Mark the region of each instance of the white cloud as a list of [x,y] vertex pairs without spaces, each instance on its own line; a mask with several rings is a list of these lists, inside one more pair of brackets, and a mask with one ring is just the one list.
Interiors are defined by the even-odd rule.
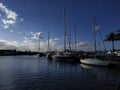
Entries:
[[[24,48],[26,47],[28,51],[29,50],[34,51],[38,51],[39,45],[39,43],[37,42],[33,42],[32,39],[27,38],[29,37],[24,37],[24,39],[23,43],[25,47]],[[55,39],[50,39],[50,49],[52,50],[56,50],[54,49],[58,47],[56,45],[59,39],[57,38],[53,38]],[[40,44],[40,51],[47,51],[48,46],[48,42],[47,41],[45,42],[41,41]],[[34,33],[34,35],[35,35],[35,34]],[[37,37],[37,39],[38,39],[38,38]]]
[[16,32],[19,34],[21,34],[21,32]]
[[1,25],[4,29],[8,29],[9,27],[9,25]]
[[6,25],[15,24],[15,21],[14,20],[10,20],[2,19],[3,24]]
[[15,46],[19,45],[18,42],[14,41],[9,41],[0,39],[0,49],[16,49],[17,47]]
[[9,19],[16,20],[18,15],[17,16],[16,12],[13,11],[8,8],[4,5],[2,4],[4,3],[0,3],[0,8],[6,15],[8,20]]
[[29,38],[25,37],[23,38],[26,40]]
[[53,38],[55,39],[50,39],[49,41],[51,46],[53,46],[57,43],[59,39],[57,38]]
[[14,32],[14,30],[10,30],[10,32]]
[[34,40],[43,39],[43,35],[42,32],[38,32],[34,33],[30,33],[33,34],[33,35],[31,39],[36,39]]
[[32,35],[33,37],[34,33],[32,31],[28,33],[28,35]]
[[86,41],[82,41],[78,43],[77,42],[77,47],[79,50],[88,51],[93,51],[94,49],[93,45],[90,45],[92,44]]
[[22,18],[20,18],[20,21],[24,21],[24,19]]
[[82,41],[84,42],[80,42],[79,45],[82,46],[89,46],[89,44],[90,43],[86,42]]
[[33,35],[33,32],[30,32],[31,35]]
[[27,43],[31,43],[33,41],[31,40],[26,37],[24,37],[24,41],[22,42]]
[[[12,41],[4,40],[0,39],[0,49],[8,49],[13,50],[14,49],[24,51],[29,50],[34,51],[38,51],[38,49],[39,45],[38,47],[39,43],[37,42],[32,42],[35,41],[27,37],[24,37],[24,38],[23,42],[19,43],[16,41]],[[50,39],[50,49],[52,50],[56,50],[54,49],[58,48],[57,43],[59,39],[57,38],[53,38],[55,39]],[[46,51],[48,47],[48,42],[47,41],[45,42],[41,41],[40,46],[40,50],[42,51]]]
[[28,43],[24,42],[23,43],[19,43],[16,41],[12,41],[4,40],[0,39],[0,49],[8,49],[13,50],[14,49],[23,51],[28,50],[37,51],[38,50],[36,46],[36,43],[30,43],[32,42]]
[[11,26],[9,25],[14,25],[16,22],[18,16],[17,13],[8,8],[4,5],[2,4],[4,3],[0,3],[0,9],[4,14],[5,12],[5,16],[7,16],[3,19],[2,20],[2,27],[5,29],[7,29]]

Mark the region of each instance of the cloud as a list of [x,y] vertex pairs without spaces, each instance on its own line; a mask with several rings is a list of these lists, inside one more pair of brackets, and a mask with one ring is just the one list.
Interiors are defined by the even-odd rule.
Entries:
[[2,19],[3,24],[6,25],[15,24],[15,21],[14,20],[10,20]]
[[27,42],[19,43],[16,41],[12,41],[4,40],[0,39],[0,49],[7,49],[12,50],[16,49],[17,50],[24,51],[28,50],[37,51],[39,49],[35,46],[37,46],[36,43],[31,43],[33,42],[27,43],[29,42],[25,43]]
[[33,41],[31,40],[26,37],[24,37],[24,41],[22,42],[27,43],[31,43]]
[[33,37],[34,33],[32,31],[28,33],[28,35],[32,35]]
[[5,29],[7,29],[11,26],[9,25],[14,25],[16,22],[18,16],[17,13],[8,8],[4,5],[2,4],[4,3],[0,3],[0,9],[4,14],[5,12],[5,16],[7,16],[3,19],[2,20],[2,27]]
[[34,40],[43,39],[43,35],[42,32],[37,32],[33,33],[30,33],[33,35],[31,39],[36,39]]
[[25,37],[23,38],[26,40],[29,38]]
[[57,38],[53,38],[55,39],[50,39],[49,41],[51,46],[53,46],[57,43],[59,39]]
[[21,34],[21,32],[16,32],[19,34]]
[[[39,43],[35,41],[29,37],[28,39],[28,37],[24,37],[23,41],[20,43],[16,41],[12,41],[0,39],[0,49],[7,49],[14,50],[14,49],[22,51],[27,51],[25,50],[30,51],[28,50],[34,51],[38,51],[39,45]],[[59,48],[58,47],[61,45],[57,46],[57,44],[59,40],[58,38],[52,38],[54,39],[50,39],[50,50],[54,50]],[[47,51],[48,47],[48,41],[41,41],[40,43],[40,51]]]
[[3,29],[8,29],[9,27],[9,25],[1,25],[1,27],[5,28]]
[[[39,45],[39,44],[40,43],[36,42],[31,41],[34,39],[29,39],[28,37],[24,37],[24,42],[23,40],[24,48],[26,47],[27,50],[36,51],[38,51]],[[50,50],[54,50],[58,47],[56,45],[59,39],[57,38],[53,38],[55,39],[50,39]],[[40,51],[47,51],[48,47],[48,41],[45,42],[41,41],[40,44]],[[34,35],[35,35],[35,34],[34,33]],[[37,37],[37,39],[38,39],[38,38]],[[21,47],[21,49],[22,49],[22,48]]]
[[[39,48],[38,44],[39,46],[38,42],[34,42],[30,39],[26,37],[25,36],[23,42],[19,43],[16,41],[12,41],[4,40],[0,39],[0,49],[5,49],[14,50],[14,49],[22,51],[30,51],[28,50],[34,51],[38,51],[38,46]],[[58,46],[56,46],[57,42],[58,39],[56,38],[52,39],[50,41],[52,45],[50,45],[50,50],[53,50],[58,49]],[[42,42],[41,40],[40,47],[40,51],[47,51],[48,46],[48,42],[46,41],[47,42]]]
[[4,3],[0,3],[0,8],[6,15],[7,19],[9,19],[16,20],[18,15],[17,16],[16,12],[13,11],[8,8],[4,5],[2,4]]
[[78,43],[77,42],[77,46],[78,50],[89,51],[94,51],[94,46],[90,43],[86,41],[82,41]]
[[24,19],[22,18],[20,18],[20,21],[24,21]]
[[0,40],[0,47],[1,47],[5,46],[6,42],[5,40]]
[[16,47],[18,44],[18,42],[14,41],[9,41],[0,39],[0,49],[16,49],[18,47]]
[[10,32],[14,32],[14,30],[10,30]]
[[89,43],[87,42],[80,42],[79,45],[82,46],[89,46]]

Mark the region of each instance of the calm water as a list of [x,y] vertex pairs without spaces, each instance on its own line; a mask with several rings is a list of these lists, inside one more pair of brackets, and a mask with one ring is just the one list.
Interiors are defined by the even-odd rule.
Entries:
[[93,67],[80,64],[79,63],[75,64],[67,63],[57,62],[53,60],[48,60],[45,58],[40,58],[36,56],[2,56],[4,57],[0,57],[0,90],[120,90],[120,70],[108,69],[107,68]]

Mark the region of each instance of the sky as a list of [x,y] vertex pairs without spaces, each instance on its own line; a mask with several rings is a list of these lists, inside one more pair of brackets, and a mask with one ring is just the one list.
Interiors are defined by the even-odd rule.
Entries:
[[[96,22],[104,39],[106,35],[113,31],[114,32],[116,32],[116,30],[120,29],[120,1],[118,0],[1,0],[0,3],[0,49],[8,49],[25,50],[38,51],[38,39],[40,36],[40,45],[41,51],[45,51],[47,50],[47,46],[48,40],[47,42],[48,36],[48,32],[50,32],[50,44],[51,50],[63,50],[64,38],[64,16],[63,11],[65,7],[66,13],[66,19],[67,31],[70,31],[71,35],[72,50],[73,48],[74,50],[74,40],[75,26],[76,24],[76,29],[77,35],[76,33],[77,41],[77,49],[80,50],[93,50],[93,22],[92,17],[95,16],[96,18]],[[103,50],[102,41],[101,41],[99,36],[96,31],[98,47],[96,48]],[[120,43],[119,41],[115,42],[115,48],[119,49]],[[110,42],[106,42],[107,49],[111,49],[111,44]]]

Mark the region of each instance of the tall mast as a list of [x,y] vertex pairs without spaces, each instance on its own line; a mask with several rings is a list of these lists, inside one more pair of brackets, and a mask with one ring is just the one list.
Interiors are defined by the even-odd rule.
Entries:
[[69,27],[69,31],[67,33],[69,45],[69,49],[71,52],[71,32]]
[[39,41],[39,45],[38,50],[40,54],[41,49],[40,44],[40,39],[43,39],[43,36],[42,38],[39,32],[39,38],[38,36]]
[[48,53],[50,50],[50,43],[49,41],[50,37],[50,32],[48,30]]
[[76,46],[76,23],[75,26],[75,52],[77,47]]
[[66,18],[65,7],[64,9],[64,52],[66,49],[66,29],[67,31],[66,22]]
[[38,52],[40,53],[40,35],[39,38],[39,43],[38,50],[39,48]]
[[95,57],[96,59],[96,25],[95,20],[95,16],[93,16],[93,25],[94,37],[94,47]]

